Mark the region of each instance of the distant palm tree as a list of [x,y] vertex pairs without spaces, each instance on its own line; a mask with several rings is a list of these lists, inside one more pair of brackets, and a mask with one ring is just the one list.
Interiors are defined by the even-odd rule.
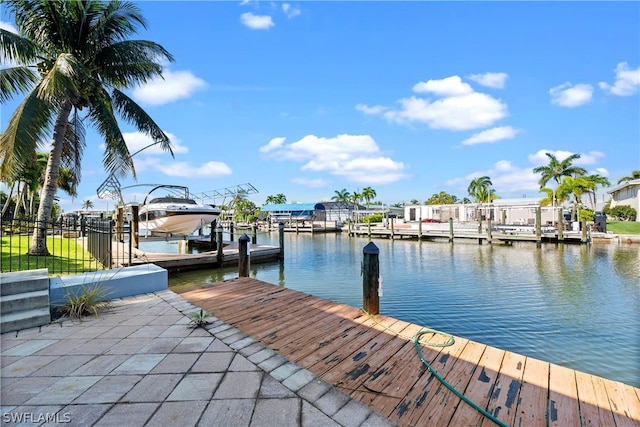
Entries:
[[[18,66],[0,69],[0,101],[4,103],[20,93],[27,92],[26,97],[11,117],[7,128],[0,137],[0,178],[5,179],[24,166],[39,145],[51,138],[51,147],[38,212],[38,221],[41,225],[50,217],[57,188],[63,151],[70,150],[78,160],[84,147],[84,122],[91,123],[104,139],[105,153],[103,160],[106,173],[135,174],[133,162],[116,118],[116,113],[140,131],[148,135],[165,150],[171,152],[171,142],[167,136],[142,108],[126,95],[123,91],[162,75],[162,60],[173,61],[173,57],[160,45],[149,41],[126,39],[140,27],[147,27],[139,8],[132,3],[121,1],[4,0],[5,10],[13,15],[19,35],[0,28],[0,44],[4,61],[18,64]],[[35,226],[29,255],[47,255],[46,228]]]
[[361,194],[367,205],[367,208],[369,208],[371,200],[375,198],[376,196],[376,192],[372,187],[368,186],[363,189]]
[[415,199],[411,199],[409,203],[412,205],[418,205],[420,204],[419,200]]
[[345,189],[341,189],[343,190],[335,190],[335,195],[330,199],[338,202],[349,202],[351,199],[351,194]]
[[467,189],[470,196],[475,198],[476,202],[483,203],[490,202],[496,198],[494,190],[490,188],[492,184],[491,180],[489,176],[482,176],[472,180]]
[[588,182],[582,177],[575,177],[567,176],[563,178],[563,179],[557,189],[558,194],[563,195],[572,195],[573,197],[571,218],[576,218],[578,208],[581,204],[582,195],[588,187]]
[[585,191],[589,196],[589,200],[592,208],[595,210],[596,206],[596,191],[599,185],[600,186],[606,187],[611,185],[609,180],[605,177],[598,174],[594,174],[590,175],[587,175],[583,177],[587,184]]
[[631,176],[623,177],[619,179],[617,183],[619,184],[623,182],[628,181],[639,179],[640,179],[640,170],[633,170]]
[[425,205],[436,205],[453,204],[457,202],[457,197],[452,195],[442,190],[441,192],[433,194],[429,199],[424,202]]
[[87,211],[93,208],[94,206],[93,202],[92,201],[87,199],[82,204],[82,206],[83,210],[87,210]]
[[266,198],[265,203],[266,204],[285,204],[287,200],[285,195],[283,193],[279,193],[276,195],[270,195]]
[[546,155],[549,159],[549,164],[545,166],[540,166],[533,169],[533,173],[540,173],[541,177],[539,181],[540,188],[545,187],[548,181],[552,179],[559,185],[562,177],[571,176],[582,176],[587,174],[586,169],[572,165],[572,162],[580,158],[580,154],[573,154],[561,161],[559,161],[555,155],[547,152]]

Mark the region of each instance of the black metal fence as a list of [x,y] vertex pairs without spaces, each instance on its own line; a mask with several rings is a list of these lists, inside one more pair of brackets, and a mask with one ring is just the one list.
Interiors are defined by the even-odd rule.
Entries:
[[128,226],[117,228],[113,221],[97,219],[65,216],[56,221],[47,221],[45,225],[46,243],[49,256],[37,256],[29,254],[35,227],[39,222],[32,218],[2,218],[0,222],[0,237],[2,248],[0,263],[0,271],[7,272],[47,268],[50,274],[71,274],[115,268],[131,264],[131,234]]

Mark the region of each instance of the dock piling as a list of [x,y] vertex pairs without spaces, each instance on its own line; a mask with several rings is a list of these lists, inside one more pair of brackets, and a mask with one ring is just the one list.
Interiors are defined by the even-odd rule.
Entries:
[[362,265],[363,285],[363,309],[371,315],[375,315],[379,314],[379,249],[373,242],[369,242],[363,249],[363,261]]
[[279,230],[279,241],[280,255],[280,259],[283,260],[284,258],[284,231],[285,225],[283,222],[279,222],[278,226]]
[[216,238],[217,246],[216,259],[217,265],[219,268],[223,266],[224,262],[223,245],[223,229],[220,225],[215,229],[217,237]]
[[238,239],[239,247],[239,258],[238,262],[239,270],[239,277],[249,277],[250,255],[249,245],[250,239],[246,233],[242,233],[244,234]]

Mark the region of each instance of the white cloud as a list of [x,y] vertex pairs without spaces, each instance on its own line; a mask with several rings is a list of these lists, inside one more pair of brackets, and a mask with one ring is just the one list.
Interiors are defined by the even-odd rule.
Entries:
[[313,135],[308,135],[297,141],[287,145],[270,143],[261,148],[277,146],[277,148],[268,150],[273,158],[279,160],[289,160],[303,163],[301,170],[305,171],[324,172],[343,177],[348,181],[360,183],[379,184],[394,182],[407,177],[404,164],[383,156],[376,142],[368,135],[352,135],[344,134],[331,138],[326,138]]
[[298,8],[294,7],[287,3],[283,3],[282,5],[282,9],[285,14],[286,14],[288,18],[292,18],[300,15],[302,11]]
[[360,103],[355,108],[366,114],[380,114],[388,120],[401,124],[408,124],[414,122],[422,122],[434,129],[444,129],[456,131],[478,129],[491,126],[497,121],[509,115],[507,105],[500,100],[483,93],[475,92],[472,87],[458,76],[453,76],[438,80],[430,80],[413,85],[413,91],[420,93],[431,93],[440,98],[433,100],[416,96],[399,99],[400,108],[394,109],[378,105],[371,107]]
[[268,29],[276,24],[273,21],[271,16],[267,15],[255,15],[250,12],[246,12],[241,15],[240,19],[242,24],[246,26],[251,29],[257,30],[261,30]]
[[282,137],[277,137],[269,141],[269,143],[259,148],[259,152],[266,153],[274,150],[280,148],[283,144],[286,138]]
[[508,76],[506,73],[490,73],[478,74],[469,75],[469,79],[475,81],[481,85],[487,87],[493,88],[500,89],[504,88],[505,83]]
[[581,153],[581,157],[573,162],[573,164],[578,165],[591,165],[597,163],[601,158],[606,157],[604,153],[597,151],[591,151],[588,153]]
[[12,24],[8,22],[0,20],[0,28],[7,31],[11,32],[15,34],[19,34],[19,33],[16,27]]
[[371,115],[375,115],[380,114],[388,109],[387,107],[382,106],[378,105],[374,106],[368,106],[364,104],[357,104],[355,108],[365,114]]
[[616,76],[616,81],[612,86],[605,82],[600,82],[599,87],[609,93],[620,96],[629,96],[634,94],[637,92],[640,85],[640,67],[631,70],[626,62],[623,62],[618,64],[615,70]]
[[550,89],[551,99],[551,103],[564,107],[575,107],[583,105],[587,103],[591,100],[593,92],[593,87],[588,84],[579,84],[573,85],[570,83],[565,83]]
[[[549,158],[545,153],[550,153],[556,157],[558,161],[562,161],[576,153],[562,150],[552,150],[542,149],[528,156],[529,161],[536,166],[549,165]],[[597,163],[598,160],[606,156],[604,153],[597,151],[591,151],[588,153],[580,153],[581,157],[573,162],[574,165],[588,165]]]
[[604,177],[608,177],[609,175],[609,171],[605,168],[596,168],[593,173],[594,174],[598,174]]
[[430,127],[436,129],[461,130],[470,130],[490,126],[507,115],[507,106],[502,102],[483,93],[474,92],[466,95],[443,98],[432,102],[426,99],[413,97],[400,100],[402,106],[400,110],[387,111],[383,116],[390,120],[401,123],[417,121],[425,123]]
[[163,69],[163,78],[155,78],[143,86],[136,88],[133,92],[133,97],[144,103],[152,105],[161,105],[182,99],[190,97],[194,92],[207,86],[205,81],[195,76],[189,71],[172,71],[168,69]]
[[418,93],[425,92],[433,93],[440,96],[457,96],[471,94],[473,91],[472,87],[468,84],[463,82],[459,76],[452,76],[444,79],[436,80],[429,80],[426,82],[420,82],[413,86],[413,91]]
[[512,139],[514,136],[521,131],[510,126],[503,126],[489,129],[483,131],[473,135],[462,142],[463,145],[471,145],[483,143],[491,143],[506,139]]
[[492,188],[500,198],[522,197],[525,193],[528,197],[537,197],[539,193],[539,175],[533,173],[532,168],[521,168],[515,165],[511,161],[505,160],[499,160],[490,169],[475,171],[464,176],[450,180],[445,184],[464,197],[468,197],[467,189],[470,182],[474,179],[481,176],[489,176],[492,182]]

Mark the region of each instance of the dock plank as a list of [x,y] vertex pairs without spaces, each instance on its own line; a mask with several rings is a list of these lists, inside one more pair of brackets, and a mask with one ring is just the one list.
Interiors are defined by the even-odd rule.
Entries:
[[[243,278],[207,285],[200,289],[182,292],[182,296],[197,306],[207,309],[216,309],[215,316],[301,366],[401,426],[435,425],[440,426],[476,425],[489,426],[493,424],[447,389],[419,360],[412,337],[424,327],[381,315],[371,317],[356,308],[249,278]],[[453,345],[446,347],[421,346],[425,358],[441,376],[509,426],[592,426],[597,425],[640,426],[640,389],[631,386],[580,372],[464,339],[456,336]],[[430,341],[443,344],[447,339],[445,335],[430,333],[421,337],[421,342]]]

